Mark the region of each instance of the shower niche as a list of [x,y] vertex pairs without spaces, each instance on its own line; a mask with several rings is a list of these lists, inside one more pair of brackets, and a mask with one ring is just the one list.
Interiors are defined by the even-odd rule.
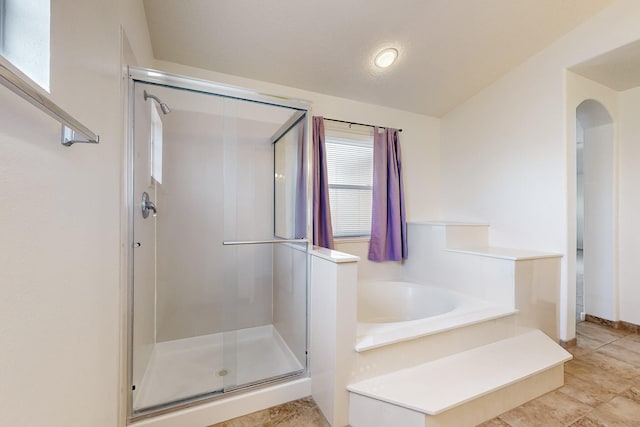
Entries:
[[139,69],[130,69],[130,89],[131,133],[128,158],[130,301],[130,419],[152,414],[307,375],[307,158],[307,108],[305,103],[287,102],[216,84]]

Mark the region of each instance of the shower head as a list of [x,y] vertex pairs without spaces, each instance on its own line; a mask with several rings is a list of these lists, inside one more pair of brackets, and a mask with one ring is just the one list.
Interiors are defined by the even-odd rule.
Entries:
[[160,103],[160,107],[162,111],[165,115],[171,112],[170,108],[164,103]]
[[170,108],[164,103],[156,96],[151,94],[148,94],[146,90],[144,90],[144,98],[145,102],[148,98],[154,99],[159,105],[162,111],[165,115],[171,112]]

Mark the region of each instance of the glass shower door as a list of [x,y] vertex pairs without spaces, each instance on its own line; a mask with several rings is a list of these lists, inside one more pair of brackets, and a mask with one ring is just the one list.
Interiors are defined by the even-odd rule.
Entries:
[[[222,191],[209,183],[222,181],[223,151],[221,142],[223,98],[172,88],[136,82],[134,86],[133,198],[133,318],[132,407],[134,413],[150,411],[177,402],[223,392],[223,379],[216,368],[222,364],[224,321],[222,310],[224,291],[216,286],[224,273],[221,247],[216,241],[222,239],[221,209],[216,202],[216,195]],[[163,100],[171,111],[166,114],[159,105]],[[153,210],[144,211],[145,203],[153,203]],[[143,201],[143,193],[148,201]]]
[[[297,183],[301,186],[297,192],[301,207],[297,213],[302,223],[301,236],[295,236],[295,193],[299,160],[301,175],[306,175],[304,161],[298,155],[303,156],[306,139],[304,114],[290,111],[288,120],[265,138],[266,125],[242,123],[241,100],[227,100],[225,117],[224,206],[225,299],[228,303],[225,307],[226,331],[224,337],[224,391],[230,391],[303,372],[306,366],[307,276],[306,240],[295,239],[306,235],[306,178]],[[291,222],[291,235],[277,234],[278,226],[285,222]],[[294,191],[278,185],[285,179],[284,169],[293,173],[287,177],[294,181],[290,186]],[[284,197],[290,202],[285,206],[277,206]],[[288,157],[282,155],[281,148],[290,145],[287,149]],[[289,215],[284,215],[284,208],[289,208]],[[265,130],[258,133],[258,126]],[[291,162],[284,168],[284,161]]]
[[218,397],[229,392],[304,373],[306,368],[307,330],[307,258],[306,233],[306,185],[304,164],[305,113],[295,109],[168,86],[135,81],[132,89],[134,122],[131,158],[132,295],[131,412],[133,417],[200,399]]

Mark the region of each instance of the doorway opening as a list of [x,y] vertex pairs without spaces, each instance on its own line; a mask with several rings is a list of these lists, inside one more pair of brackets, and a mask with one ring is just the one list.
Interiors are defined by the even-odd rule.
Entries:
[[576,259],[576,320],[580,321],[589,316],[610,320],[616,320],[616,295],[614,229],[615,225],[614,156],[614,123],[610,114],[600,102],[590,99],[582,102],[576,109],[576,143],[577,177],[576,222],[577,226]]

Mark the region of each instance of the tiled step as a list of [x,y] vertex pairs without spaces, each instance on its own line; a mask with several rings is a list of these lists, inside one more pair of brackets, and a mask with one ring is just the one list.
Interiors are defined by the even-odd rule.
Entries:
[[[451,327],[442,327],[441,321],[437,319],[426,322],[439,325],[433,333],[429,333],[422,336],[418,335],[412,339],[392,343],[363,350],[356,347],[354,368],[351,383],[360,382],[375,377],[420,365],[517,335],[521,329],[517,325],[517,314],[510,314],[486,317],[477,322],[466,323],[454,318],[459,324]],[[387,337],[386,335],[374,336],[370,339],[381,340]]]
[[347,386],[350,393],[350,422],[353,427],[380,426],[430,427],[435,426],[473,426],[563,385],[563,365],[572,356],[539,330],[531,330],[522,334],[433,361],[366,380]]

